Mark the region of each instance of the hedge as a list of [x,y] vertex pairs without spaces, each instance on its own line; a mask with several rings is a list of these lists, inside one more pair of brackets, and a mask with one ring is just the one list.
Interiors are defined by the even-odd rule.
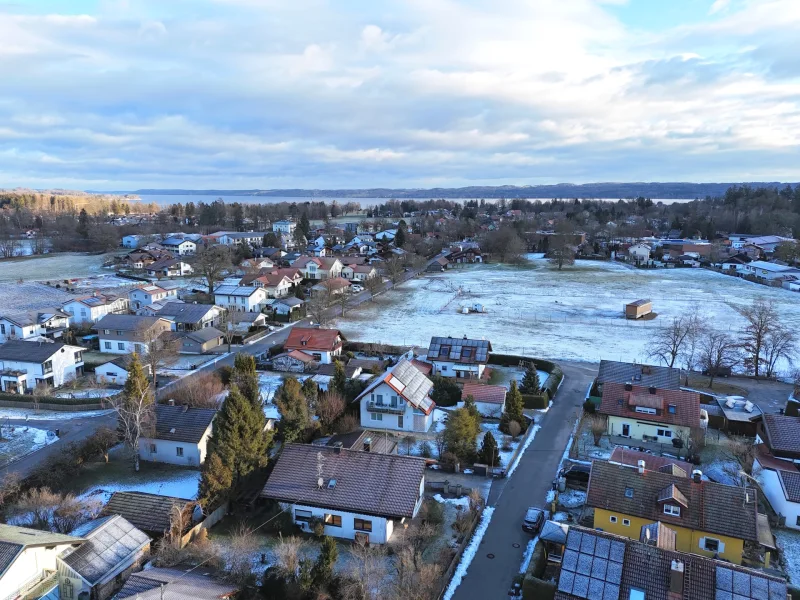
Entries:
[[522,394],[524,404],[524,408],[529,409],[544,409],[548,407],[550,398],[545,394]]
[[523,600],[551,600],[555,597],[556,589],[556,584],[532,577],[528,575],[524,579],[522,587],[523,595]]
[[366,342],[348,341],[343,344],[343,351],[360,352],[368,354],[395,354],[397,355],[406,353],[411,348],[387,344]]
[[551,373],[559,367],[551,361],[535,358],[516,355],[501,354],[491,353],[489,357],[488,363],[503,366],[519,366],[520,361],[533,362],[533,363],[537,369]]
[[[39,404],[45,404],[71,406],[78,405],[88,405],[95,404],[99,407],[101,403],[99,398],[65,398],[46,396],[39,396],[37,399]],[[33,404],[34,398],[32,394],[16,394],[0,392],[0,401],[15,402],[21,404]]]

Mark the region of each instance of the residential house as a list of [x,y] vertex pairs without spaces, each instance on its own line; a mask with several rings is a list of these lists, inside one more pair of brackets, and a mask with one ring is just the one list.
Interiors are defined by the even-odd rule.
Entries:
[[357,281],[365,281],[373,278],[378,277],[378,273],[373,265],[348,265],[343,267],[341,273],[341,277],[348,280]]
[[744,243],[744,247],[751,246],[757,248],[762,256],[770,255],[774,253],[778,246],[783,243],[795,244],[797,242],[793,238],[771,235],[765,236],[753,236],[748,238]]
[[197,246],[195,242],[185,238],[168,237],[159,244],[165,249],[179,256],[194,255],[197,250]]
[[177,290],[174,289],[170,290],[165,289],[153,284],[147,284],[130,290],[129,294],[129,298],[131,310],[135,311],[161,301],[177,298]]
[[262,498],[276,500],[291,515],[292,521],[306,531],[311,531],[313,520],[322,520],[325,535],[346,539],[362,540],[371,544],[386,544],[396,529],[402,529],[404,524],[416,516],[422,504],[425,479],[425,460],[420,458],[313,445],[290,444],[285,446],[261,494]]
[[360,403],[360,420],[362,427],[400,431],[428,432],[433,424],[433,412],[435,404],[429,395],[434,383],[419,371],[410,360],[404,358],[394,366],[389,368],[384,374],[374,379],[355,400]]
[[[98,384],[103,385],[109,384],[123,386],[128,379],[131,355],[121,355],[105,363],[99,365],[95,367],[95,379]],[[145,375],[150,375],[151,365],[147,364],[142,364]]]
[[268,273],[260,275],[253,279],[250,285],[263,288],[266,292],[268,298],[282,298],[288,296],[291,292],[293,285],[292,281],[285,275]]
[[108,600],[119,590],[132,572],[140,569],[142,560],[150,549],[150,538],[122,517],[116,515],[96,519],[80,527],[72,533],[87,539],[84,543],[75,549],[57,557],[58,584],[60,600]]
[[273,232],[277,234],[286,234],[291,236],[294,232],[297,226],[296,222],[288,220],[281,220],[273,223],[272,228]]
[[266,324],[266,315],[259,312],[234,312],[228,313],[226,326],[232,326],[235,333],[242,335],[247,334],[251,329],[264,327]]
[[466,264],[483,263],[481,249],[476,246],[462,247],[461,249],[453,250],[447,255],[447,260],[453,264]]
[[157,261],[165,259],[174,258],[171,252],[161,248],[152,246],[137,249],[130,252],[122,259],[122,265],[135,270],[141,270]]
[[723,417],[723,422],[719,428],[724,432],[736,435],[742,435],[750,437],[754,437],[757,432],[758,425],[763,417],[763,413],[759,406],[741,397],[733,396],[723,397],[715,396],[715,400],[718,405]]
[[101,294],[95,292],[93,295],[75,299],[63,303],[61,307],[63,311],[70,315],[71,324],[76,325],[83,325],[95,323],[107,314],[127,314],[129,311],[129,302],[128,298],[115,296],[110,294]]
[[127,235],[122,237],[121,245],[125,248],[134,249],[138,248],[141,244],[141,242],[145,240],[147,236],[135,235]]
[[208,440],[212,432],[212,426],[217,410],[191,407],[187,405],[179,406],[158,404],[155,408],[156,420],[154,437],[140,439],[140,456],[142,460],[185,466],[200,467],[205,460]]
[[446,257],[440,256],[432,261],[426,268],[426,272],[436,273],[443,272],[449,268],[450,261]]
[[482,384],[476,381],[467,381],[463,384],[462,393],[462,401],[471,396],[475,402],[476,408],[482,416],[490,418],[499,418],[504,411],[506,395],[508,390],[504,386]]
[[672,472],[648,469],[646,461],[640,461],[636,468],[602,461],[593,461],[588,485],[586,505],[594,509],[594,528],[638,540],[642,526],[661,522],[676,533],[676,550],[711,557],[717,556],[736,564],[741,564],[745,542],[759,544],[758,526],[763,526],[758,519],[758,493],[756,489],[725,485],[703,480],[700,471],[694,471],[690,478]]
[[202,519],[202,509],[197,501],[187,499],[135,491],[115,491],[99,514],[100,517],[119,515],[154,540],[170,535],[179,538],[187,533],[195,523]]
[[235,596],[240,589],[233,584],[208,575],[206,566],[200,571],[188,571],[182,568],[172,568],[150,567],[148,569],[131,575],[128,580],[116,596],[116,600],[124,600],[128,598],[132,600],[224,600]]
[[695,468],[692,464],[669,456],[659,456],[649,453],[631,449],[623,446],[616,446],[608,460],[611,463],[630,466],[636,468],[641,460],[646,461],[647,468],[651,470],[662,471],[685,477],[689,477],[692,472]]
[[276,301],[272,306],[276,315],[280,315],[288,321],[291,321],[304,315],[303,304],[304,306],[304,301],[298,298],[291,296]]
[[263,245],[263,239],[266,232],[226,232],[221,235],[218,240],[218,243],[228,246],[233,246],[243,244],[253,247],[259,247]]
[[679,390],[681,386],[680,370],[676,368],[613,361],[601,360],[597,376],[590,395],[594,397],[595,404],[599,406],[604,384],[608,382],[612,383],[631,384],[639,385],[643,387],[654,387],[661,389]]
[[311,355],[321,364],[331,363],[336,357],[341,355],[345,338],[338,329],[330,329],[299,327],[293,327],[284,345],[284,351],[299,350]]
[[325,445],[331,447],[338,447],[349,450],[378,453],[379,454],[397,454],[398,445],[395,437],[383,434],[377,434],[368,430],[362,429],[358,429],[348,433],[336,434],[327,439]]
[[786,275],[796,275],[800,274],[800,269],[786,265],[758,260],[742,265],[736,270],[742,275],[751,275],[760,280],[769,281],[780,278]]
[[313,296],[320,295],[324,296],[329,295],[339,295],[348,293],[350,289],[351,283],[350,281],[341,277],[334,277],[336,278],[326,279],[315,285],[311,288]]
[[303,373],[310,369],[312,365],[316,364],[315,358],[312,355],[300,350],[290,350],[292,351],[282,353],[275,356],[272,361],[272,367],[275,371],[299,373]]
[[82,375],[84,370],[83,355],[84,348],[65,344],[61,342],[46,342],[10,340],[0,346],[0,388],[5,392],[22,394],[31,391],[39,385],[58,387]]
[[637,263],[645,263],[650,260],[651,249],[649,245],[642,243],[632,245],[628,249],[628,256],[631,261]]
[[178,258],[166,258],[155,262],[146,267],[147,272],[150,277],[164,278],[169,277],[181,277],[191,275],[194,271],[190,264]]
[[277,264],[282,262],[282,258],[286,255],[285,251],[279,248],[273,247],[266,247],[262,246],[262,247],[254,249],[253,253],[254,257],[270,259],[273,263]]
[[215,303],[229,311],[240,312],[261,312],[263,308],[267,305],[267,292],[263,287],[223,284],[218,286],[214,289]]
[[[750,569],[722,561],[677,551],[674,534],[668,525],[660,524],[646,528],[634,538],[572,525],[567,526],[567,535],[563,542],[563,557],[557,562],[561,565],[554,600],[787,600],[787,585],[785,580],[760,570]],[[548,531],[553,531],[551,520],[544,524]]]
[[602,400],[597,412],[608,417],[608,434],[644,441],[671,443],[673,439],[681,439],[687,442],[692,428],[701,427],[700,398],[696,392],[677,390],[668,390],[629,384],[605,383],[603,387]]
[[209,353],[224,343],[224,334],[219,330],[213,327],[209,327],[195,330],[179,332],[172,332],[169,334],[176,342],[176,347],[178,352],[184,354],[204,354]]
[[261,269],[270,269],[276,266],[273,261],[267,258],[259,257],[260,258],[246,259],[239,264],[240,268],[246,272],[250,272],[257,271]]
[[157,316],[170,320],[173,324],[174,331],[193,331],[210,327],[217,327],[220,325],[222,316],[224,311],[221,307],[214,305],[181,303],[179,302],[168,302],[158,311]]
[[776,513],[785,520],[785,526],[800,531],[800,468],[800,418],[795,416],[775,415],[768,414],[763,417],[756,439],[756,454],[753,471],[757,476],[763,491]]
[[318,280],[339,277],[343,267],[341,261],[335,257],[317,257],[301,256],[291,264],[291,267],[302,271],[304,278]]
[[105,353],[122,354],[129,354],[135,352],[142,354],[146,354],[148,350],[148,344],[159,338],[163,333],[171,330],[171,322],[165,318],[131,315],[106,315],[91,328],[97,331],[100,351]]
[[[84,543],[84,538],[23,527],[0,524],[0,595],[5,600],[14,600],[32,597],[37,598],[49,589],[56,582],[56,560],[60,554]],[[34,590],[41,590],[38,595],[34,594]]]
[[453,377],[461,379],[480,379],[483,375],[492,349],[490,341],[484,340],[477,340],[469,339],[465,336],[461,338],[443,337],[433,336],[431,340],[426,359],[433,365],[433,374],[445,377]]
[[69,326],[70,318],[69,314],[59,309],[46,309],[22,312],[7,312],[0,316],[0,343],[13,339],[24,340],[41,337],[43,338],[58,339]]

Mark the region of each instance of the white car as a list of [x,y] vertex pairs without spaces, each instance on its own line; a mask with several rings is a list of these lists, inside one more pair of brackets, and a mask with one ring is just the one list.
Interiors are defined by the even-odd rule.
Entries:
[[359,293],[364,291],[364,287],[360,285],[356,284],[352,285],[351,285],[350,289],[352,293]]

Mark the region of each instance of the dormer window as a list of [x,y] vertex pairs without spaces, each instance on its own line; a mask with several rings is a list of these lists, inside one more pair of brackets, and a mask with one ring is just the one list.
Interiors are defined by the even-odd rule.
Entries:
[[681,513],[681,507],[677,505],[669,504],[664,504],[664,508],[663,510],[664,514],[674,516],[680,517]]
[[633,498],[634,496],[634,489],[630,487],[626,487],[625,492],[625,497],[628,498]]
[[671,414],[676,414],[677,410],[677,408],[675,404],[669,404],[668,407],[668,413]]

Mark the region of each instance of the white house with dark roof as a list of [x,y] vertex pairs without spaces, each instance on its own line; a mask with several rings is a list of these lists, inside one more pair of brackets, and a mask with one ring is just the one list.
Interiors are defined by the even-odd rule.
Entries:
[[64,303],[61,307],[65,312],[69,314],[72,324],[80,324],[95,323],[104,316],[108,314],[127,314],[129,311],[129,302],[128,298],[105,294],[96,293],[90,296],[75,299]]
[[387,543],[395,530],[416,516],[422,503],[425,479],[425,460],[420,458],[316,445],[290,444],[285,446],[260,496],[277,501],[291,515],[293,522],[306,531],[311,531],[315,520],[323,522],[325,535],[346,539],[362,540],[374,544]]
[[164,318],[132,315],[107,315],[96,323],[93,328],[98,334],[100,351],[104,353],[121,354],[129,354],[135,352],[142,354],[147,353],[149,343],[164,333],[170,331],[172,326],[171,322]]
[[74,550],[57,557],[58,587],[61,600],[106,600],[119,590],[130,574],[140,568],[142,559],[149,548],[151,539],[121,516],[116,515],[93,520],[75,530],[72,534],[85,538],[85,542]]
[[48,581],[55,583],[56,559],[60,554],[84,543],[85,538],[54,533],[23,527],[0,524],[0,598],[7,599],[23,598],[35,588],[46,587]]
[[174,302],[166,302],[156,315],[169,320],[173,323],[174,330],[179,331],[192,331],[205,328],[219,326],[224,309],[216,305],[201,304]]
[[766,414],[760,424],[756,440],[756,454],[754,462],[754,470],[763,490],[775,512],[785,519],[785,526],[800,531],[800,468],[800,417]]
[[24,340],[39,337],[45,337],[53,339],[60,338],[65,330],[70,326],[70,315],[59,309],[46,309],[20,312],[7,312],[0,316],[0,343],[13,339]]
[[177,298],[177,289],[172,289],[168,290],[154,284],[146,284],[130,290],[129,297],[131,309],[134,311],[161,301]]
[[140,458],[146,461],[166,463],[184,466],[200,467],[205,460],[208,440],[212,432],[213,421],[217,411],[213,409],[196,408],[187,406],[156,405],[156,423],[154,437],[140,439]]
[[477,340],[469,339],[465,336],[462,338],[442,337],[433,336],[431,340],[427,357],[428,362],[433,363],[433,373],[440,376],[464,379],[478,379],[482,377],[492,348],[489,340]]
[[163,248],[168,250],[173,253],[182,256],[196,254],[197,246],[195,242],[184,238],[170,237],[163,240],[160,244]]
[[33,390],[39,384],[47,385],[51,387],[59,387],[65,383],[82,375],[84,366],[83,357],[84,348],[65,344],[61,342],[54,343],[31,341],[10,340],[0,346],[0,387],[4,392],[23,393]]
[[408,359],[404,358],[396,365],[387,370],[382,376],[376,377],[355,400],[360,403],[360,419],[362,427],[373,429],[381,429],[401,431],[428,432],[433,424],[433,411],[436,403],[428,396],[434,384]]
[[[105,363],[95,366],[95,379],[98,384],[103,385],[109,384],[116,385],[124,385],[128,378],[131,355],[121,355]],[[151,364],[145,363],[140,365],[148,377],[151,371]]]
[[260,312],[267,304],[268,295],[264,287],[244,286],[228,284],[223,284],[218,286],[214,290],[215,300],[215,304],[220,306],[230,311],[241,312]]

